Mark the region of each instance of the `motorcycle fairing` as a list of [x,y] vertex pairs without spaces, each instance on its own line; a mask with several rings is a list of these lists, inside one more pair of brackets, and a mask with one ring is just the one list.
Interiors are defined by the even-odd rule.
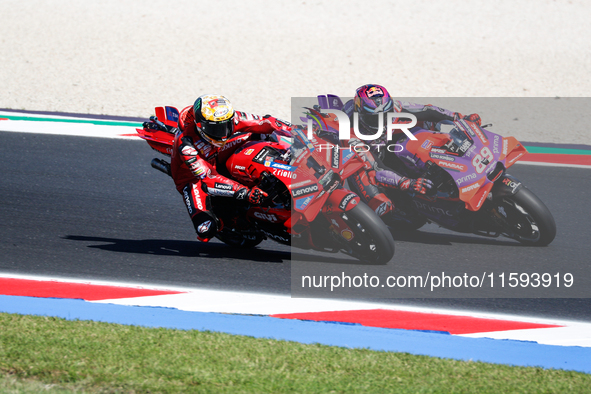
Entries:
[[505,168],[509,168],[511,166],[520,158],[527,153],[526,149],[516,138],[512,137],[504,137],[503,140],[503,146],[501,155],[500,160],[503,160],[505,164]]
[[325,213],[330,215],[330,214],[349,211],[355,207],[362,199],[356,194],[346,189],[341,188],[336,190],[331,194],[322,210]]
[[351,229],[349,224],[343,219],[342,214],[354,208],[356,205],[360,203],[361,199],[358,195],[346,189],[341,189],[334,190],[327,200],[322,209],[323,214],[330,223],[331,224],[329,228],[337,235],[349,242],[354,238],[354,231]]
[[[175,134],[171,132],[162,130],[155,130],[143,127],[142,129],[136,129],[140,138],[144,139],[155,150],[167,156],[171,157]],[[178,127],[178,122],[179,112],[175,107],[155,107],[155,114],[159,121],[172,128]]]
[[458,215],[464,208],[465,203],[458,199],[438,199],[434,197],[429,197],[422,195],[415,195],[409,204],[412,204],[412,208],[429,219],[447,228],[453,229],[460,223]]
[[[282,181],[285,185],[290,185],[293,174],[293,168],[288,164],[279,161],[283,147],[280,143],[257,141],[248,141],[238,148],[226,162],[226,167],[232,177],[241,183],[250,187],[255,185],[253,179],[259,179],[262,172],[267,172]],[[262,164],[262,167],[256,164]]]
[[177,108],[168,106],[163,107],[155,107],[155,113],[157,118],[166,125],[172,127],[178,127],[178,123],[180,114]]
[[339,96],[331,94],[326,94],[328,95],[319,95],[317,96],[320,108],[323,109],[332,109],[341,110],[344,106]]
[[136,129],[137,133],[138,133],[140,138],[144,139],[152,148],[161,153],[167,156],[171,156],[173,147],[174,139],[174,134],[160,130],[154,130],[145,128],[143,129]]
[[465,133],[465,138],[461,139],[450,136],[451,133],[437,133],[429,130],[419,129],[412,130],[417,140],[404,139],[399,142],[404,148],[400,153],[396,153],[408,167],[421,168],[431,162],[446,170],[458,187],[460,200],[465,202],[466,209],[473,211],[479,210],[503,169],[509,167],[517,160],[526,153],[526,149],[513,137],[504,138],[497,134],[482,129],[473,123],[464,120],[454,122],[454,131],[460,130]]
[[494,183],[489,181],[486,185],[478,189],[476,193],[473,194],[471,198],[466,196],[469,200],[462,199],[462,193],[460,196],[461,199],[466,202],[466,208],[471,211],[478,211],[482,206],[494,184]]
[[521,181],[509,174],[504,174],[494,186],[491,191],[491,192],[495,198],[501,198],[510,196],[516,194],[523,186]]
[[284,225],[291,217],[290,212],[285,210],[283,207],[279,208],[266,207],[256,206],[251,206],[247,212],[247,216],[252,217],[255,221],[259,222]]
[[[329,165],[318,157],[314,158],[310,156],[311,151],[307,150],[304,154],[308,157],[299,166],[295,167],[293,174],[293,184],[297,185],[296,188],[290,188],[294,202],[292,206],[292,211],[301,213],[308,222],[313,222],[330,194],[326,192],[332,187],[338,187],[334,184],[337,180],[333,180],[334,174]],[[293,195],[299,186],[314,188],[315,191],[299,195]]]

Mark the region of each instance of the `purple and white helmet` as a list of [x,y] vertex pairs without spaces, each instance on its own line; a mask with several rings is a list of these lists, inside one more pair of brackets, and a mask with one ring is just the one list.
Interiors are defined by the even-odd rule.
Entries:
[[[365,129],[375,134],[378,130],[378,113],[392,111],[393,107],[393,102],[387,90],[382,86],[374,84],[369,84],[359,87],[356,91],[354,102],[355,113],[356,111],[359,115],[360,123]],[[386,120],[385,114],[384,116],[384,125]]]

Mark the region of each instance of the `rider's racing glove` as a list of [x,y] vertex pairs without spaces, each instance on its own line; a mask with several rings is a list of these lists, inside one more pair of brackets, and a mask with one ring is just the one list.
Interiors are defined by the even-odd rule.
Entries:
[[258,187],[254,187],[250,190],[246,187],[240,189],[236,192],[234,196],[236,200],[241,201],[247,201],[254,205],[258,205],[269,195],[264,191]]
[[181,146],[179,147],[182,160],[184,161],[196,178],[200,179],[204,179],[207,175],[211,173],[211,169],[207,163],[200,157],[195,147],[194,146],[192,138],[186,136],[181,138]]
[[479,115],[474,113],[474,114],[467,115],[463,117],[463,119],[475,123],[479,126],[481,126],[481,119]]
[[402,177],[398,185],[401,190],[405,191],[410,190],[422,194],[426,194],[428,190],[429,190],[434,186],[431,180],[425,178],[411,179],[404,177]]
[[270,122],[273,127],[278,134],[284,136],[291,137],[291,132],[292,126],[289,122],[279,119],[267,114],[267,115],[263,116],[263,119]]

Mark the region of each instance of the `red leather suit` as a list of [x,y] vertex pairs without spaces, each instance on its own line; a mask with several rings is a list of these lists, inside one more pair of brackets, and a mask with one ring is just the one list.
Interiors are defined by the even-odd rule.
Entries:
[[225,167],[225,163],[235,150],[252,138],[253,134],[269,134],[275,131],[289,132],[290,126],[270,116],[263,117],[235,110],[234,121],[234,132],[223,147],[217,147],[202,139],[197,130],[194,119],[193,106],[189,106],[180,111],[179,122],[179,130],[175,136],[171,158],[171,173],[177,189],[182,196],[190,216],[200,239],[207,240],[212,237],[221,227],[219,220],[211,211],[210,195],[237,197],[242,193],[246,194],[248,190],[245,186],[219,173],[215,168],[219,165]]

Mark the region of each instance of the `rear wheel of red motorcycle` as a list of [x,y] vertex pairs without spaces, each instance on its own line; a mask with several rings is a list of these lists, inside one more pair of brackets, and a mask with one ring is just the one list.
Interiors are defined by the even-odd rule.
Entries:
[[354,235],[350,241],[346,241],[347,249],[345,252],[362,261],[373,264],[385,264],[391,260],[394,254],[394,241],[387,227],[369,206],[360,203],[351,210],[346,212],[344,218]]
[[502,206],[508,211],[506,221],[509,227],[511,237],[526,245],[539,246],[546,246],[552,242],[556,235],[556,225],[553,217],[549,210],[541,200],[532,192],[528,188],[523,187],[514,195],[504,198]]

